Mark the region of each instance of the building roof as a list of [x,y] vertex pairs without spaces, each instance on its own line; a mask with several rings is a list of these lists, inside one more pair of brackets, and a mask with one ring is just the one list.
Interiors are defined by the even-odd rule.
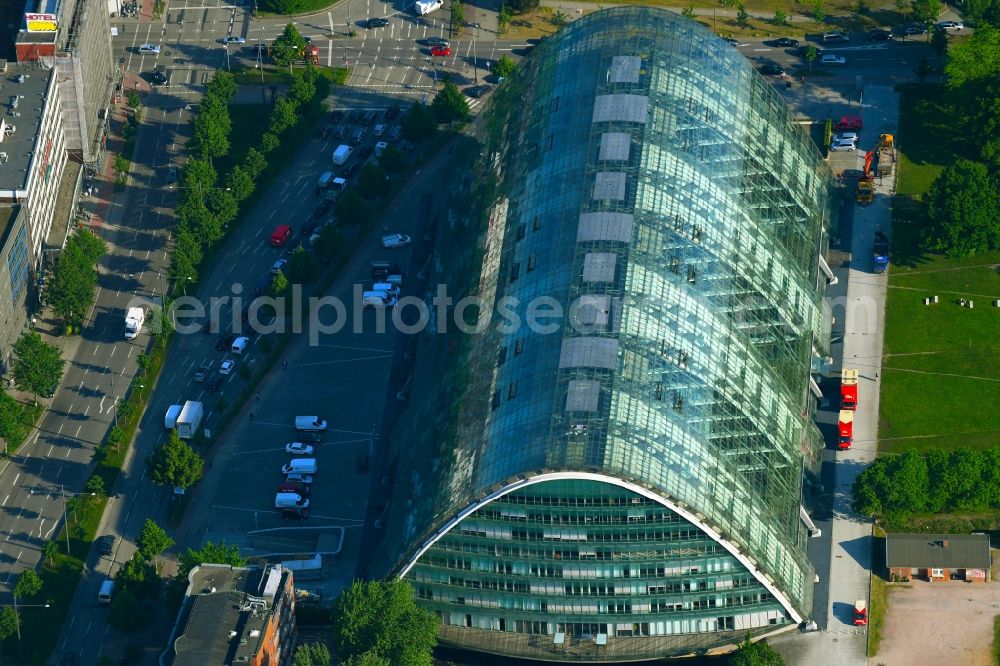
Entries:
[[28,169],[35,151],[46,101],[45,96],[54,71],[45,67],[39,62],[14,64],[8,62],[7,71],[0,75],[0,118],[5,126],[11,126],[15,128],[12,132],[0,134],[0,153],[6,154],[6,162],[0,157],[0,191],[22,190],[26,187],[28,179]]
[[188,594],[192,601],[187,619],[174,642],[174,666],[202,666],[206,664],[229,664],[245,661],[259,651],[277,594],[281,593],[285,577],[291,574],[278,567],[264,569],[254,568],[235,568],[223,565],[204,564],[191,571]]
[[886,539],[886,560],[888,568],[903,567],[962,568],[989,569],[991,560],[989,538],[985,533],[970,534],[887,534]]

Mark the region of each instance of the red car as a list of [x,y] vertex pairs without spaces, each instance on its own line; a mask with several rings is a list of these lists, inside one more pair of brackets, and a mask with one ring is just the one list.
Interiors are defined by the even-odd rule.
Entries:
[[274,247],[283,247],[293,232],[290,226],[283,224],[276,227],[270,238],[270,244]]
[[431,56],[450,56],[451,51],[449,46],[435,46],[431,48]]

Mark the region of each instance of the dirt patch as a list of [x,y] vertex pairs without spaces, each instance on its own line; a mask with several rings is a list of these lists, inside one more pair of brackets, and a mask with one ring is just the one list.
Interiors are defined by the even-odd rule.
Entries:
[[991,650],[994,618],[1000,614],[1000,585],[957,582],[931,583],[918,581],[907,584],[890,585],[889,604],[880,651],[871,661],[888,666],[907,666],[913,664],[950,664],[954,666],[994,666]]

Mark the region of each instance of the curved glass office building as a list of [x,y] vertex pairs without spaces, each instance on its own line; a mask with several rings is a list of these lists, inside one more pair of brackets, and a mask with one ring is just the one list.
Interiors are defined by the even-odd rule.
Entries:
[[[443,642],[492,653],[558,661],[626,661],[707,651],[802,621],[811,610],[814,573],[805,556],[806,528],[799,519],[804,472],[818,462],[821,438],[811,420],[810,359],[828,347],[829,314],[821,301],[826,283],[818,262],[826,244],[831,206],[831,175],[807,133],[792,118],[780,97],[741,54],[701,26],[671,12],[637,6],[594,12],[543,41],[496,93],[484,117],[483,149],[472,191],[488,191],[480,229],[437,259],[445,267],[473,251],[475,271],[463,282],[493,316],[476,334],[442,335],[442,327],[420,339],[410,407],[393,433],[394,494],[383,517],[385,569],[412,582],[422,604],[441,615]],[[453,236],[461,242],[462,224],[452,223]]]

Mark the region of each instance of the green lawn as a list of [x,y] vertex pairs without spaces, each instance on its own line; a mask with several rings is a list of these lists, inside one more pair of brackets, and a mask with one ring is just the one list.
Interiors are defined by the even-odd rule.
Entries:
[[[973,147],[954,142],[953,120],[957,114],[948,104],[944,89],[931,87],[903,87],[901,108],[908,110],[901,116],[898,143],[900,150],[900,170],[894,207],[892,264],[886,310],[886,325],[881,398],[880,447],[883,452],[896,452],[912,447],[995,446],[1000,432],[1000,363],[1000,310],[992,306],[992,301],[1000,298],[1000,252],[956,261],[920,251],[919,238],[926,220],[922,197],[941,170]],[[960,297],[975,301],[973,310],[958,306]],[[923,306],[923,298],[938,295],[937,305]]]

